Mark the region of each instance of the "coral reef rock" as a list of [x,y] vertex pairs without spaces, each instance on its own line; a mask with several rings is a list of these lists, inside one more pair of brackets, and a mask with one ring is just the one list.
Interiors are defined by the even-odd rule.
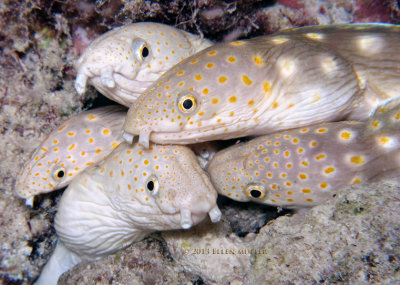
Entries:
[[398,268],[400,253],[399,245],[400,241],[400,188],[397,183],[387,182],[351,186],[338,193],[335,198],[313,208],[303,215],[297,214],[290,217],[281,217],[263,228],[252,244],[252,248],[263,249],[263,254],[256,256],[251,269],[246,276],[246,284],[303,284],[307,282],[311,284],[331,284],[335,283],[354,284],[383,284],[400,282],[400,276]]

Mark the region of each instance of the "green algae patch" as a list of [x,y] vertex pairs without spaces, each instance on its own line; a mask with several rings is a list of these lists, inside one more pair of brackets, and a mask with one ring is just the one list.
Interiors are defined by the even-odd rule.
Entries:
[[358,215],[368,210],[369,206],[367,203],[359,201],[346,201],[343,203],[338,203],[336,209],[334,213],[334,217],[337,218],[344,216],[353,215]]

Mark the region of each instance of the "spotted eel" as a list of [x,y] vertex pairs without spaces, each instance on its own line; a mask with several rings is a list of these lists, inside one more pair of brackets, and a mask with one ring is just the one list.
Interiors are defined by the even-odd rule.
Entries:
[[126,113],[126,108],[119,106],[109,106],[82,112],[72,117],[64,122],[50,134],[32,154],[29,160],[25,163],[17,177],[15,185],[15,191],[18,196],[26,199],[26,203],[32,207],[33,197],[38,194],[50,192],[67,186],[74,177],[87,167],[103,159],[116,147],[123,141],[122,136],[122,126]]
[[[91,165],[102,160],[118,146],[123,141],[122,134],[122,128],[126,115],[126,108],[119,106],[108,106],[83,112],[73,116],[64,122],[52,132],[48,136],[32,154],[30,158],[22,167],[17,177],[14,189],[17,195],[22,198],[26,199],[26,204],[32,207],[34,196],[36,195],[53,191],[67,186],[75,176]],[[220,147],[213,141],[190,145],[190,148],[195,152],[198,161],[203,169],[207,164]]]
[[49,261],[43,270],[36,284],[56,284],[59,276],[83,260],[94,260],[102,256],[113,253],[143,238],[150,233],[156,231],[179,229],[187,229],[200,222],[208,213],[213,223],[219,221],[221,214],[216,203],[217,194],[206,173],[197,163],[193,163],[196,159],[192,151],[184,146],[169,146],[151,145],[147,150],[137,144],[131,145],[122,142],[105,160],[88,168],[74,179],[62,196],[55,219],[55,226],[58,237],[58,242],[55,250]]
[[77,71],[77,76],[75,82],[75,87],[78,93],[84,94],[88,80],[99,92],[112,100],[129,107],[132,103],[150,84],[171,67],[185,58],[211,45],[211,42],[196,35],[163,24],[146,22],[127,25],[117,28],[104,34],[92,42],[76,62],[75,67]]
[[319,26],[300,28],[275,35],[263,36],[247,40],[217,44],[201,51],[178,64],[167,72],[144,92],[131,106],[124,127],[126,140],[131,141],[134,136],[138,135],[140,144],[147,146],[149,142],[181,144],[254,135],[262,135],[288,129],[347,118],[366,119],[379,102],[400,94],[400,57],[397,49],[400,39],[399,26],[375,24]]
[[290,208],[310,207],[321,203],[336,194],[341,187],[356,183],[360,183],[379,178],[383,176],[398,175],[400,163],[400,101],[396,100],[379,107],[368,122],[348,121],[326,123],[300,128],[259,137],[244,143],[237,144],[221,151],[216,154],[207,169],[214,185],[220,194],[239,201],[252,201],[265,204]]

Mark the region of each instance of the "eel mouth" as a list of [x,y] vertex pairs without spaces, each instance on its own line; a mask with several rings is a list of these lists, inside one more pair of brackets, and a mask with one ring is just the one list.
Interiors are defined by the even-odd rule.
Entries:
[[[178,129],[174,131],[156,131],[149,129],[145,129],[129,131],[125,128],[125,131],[123,137],[128,143],[132,143],[136,135],[139,137],[138,143],[148,149],[151,140],[152,142],[162,144],[186,144],[199,143],[214,140],[221,140],[230,139],[238,136],[232,135],[238,132],[235,127],[238,123],[243,123],[240,129],[244,131],[239,135],[244,136],[253,129],[245,125],[245,121],[240,120],[236,120],[231,122],[215,126],[206,126],[192,130],[184,130]],[[229,127],[232,131],[228,132],[224,130]]]

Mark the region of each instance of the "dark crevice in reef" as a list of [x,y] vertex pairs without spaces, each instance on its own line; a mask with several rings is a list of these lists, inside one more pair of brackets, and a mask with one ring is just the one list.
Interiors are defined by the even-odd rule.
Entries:
[[156,233],[152,235],[152,236],[145,239],[146,241],[149,245],[154,242],[157,242],[159,247],[159,251],[166,261],[170,262],[174,262],[174,259],[171,253],[168,248],[168,246],[165,240],[161,237],[159,233]]
[[[97,92],[97,96],[94,98],[88,98],[85,102],[83,108],[85,110],[89,109],[93,109],[106,106],[114,105],[118,105],[118,103],[109,99],[103,95]],[[93,88],[92,86],[88,86],[88,88],[92,89]]]
[[282,216],[292,214],[293,211],[285,209],[282,210],[278,208],[250,202],[238,202],[222,196],[219,196],[217,202],[223,215],[223,219],[229,223],[233,232],[240,237],[245,237],[249,233],[259,233],[259,230],[270,221]]
[[[4,285],[19,285],[25,283],[21,280],[16,280],[8,277],[8,275],[4,274],[0,274],[0,283]],[[0,269],[1,271],[1,267]]]
[[204,283],[203,279],[200,277],[196,278],[198,279],[192,280],[192,284],[195,285],[204,285],[207,283]]
[[51,213],[55,215],[55,211],[53,210],[52,210],[54,206],[58,204],[59,199],[61,198],[62,194],[66,188],[65,186],[64,188],[48,193],[44,193],[40,195],[37,195],[34,197],[33,210],[32,212],[34,215],[35,211],[42,212],[44,208],[45,209],[47,213]]

